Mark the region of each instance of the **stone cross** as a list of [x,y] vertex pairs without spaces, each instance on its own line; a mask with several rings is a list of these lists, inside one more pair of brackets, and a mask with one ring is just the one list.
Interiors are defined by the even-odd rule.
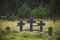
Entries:
[[48,30],[48,34],[51,35],[52,35],[52,27],[49,27]]
[[29,19],[28,23],[30,23],[30,32],[34,31],[33,30],[33,23],[34,23],[36,22],[32,19]]
[[40,32],[43,32],[43,26],[46,24],[42,22],[44,21],[39,21],[41,22],[37,24],[40,26]]
[[22,31],[23,27],[23,25],[25,25],[25,23],[23,23],[21,20],[18,24],[19,27],[20,25],[20,33]]

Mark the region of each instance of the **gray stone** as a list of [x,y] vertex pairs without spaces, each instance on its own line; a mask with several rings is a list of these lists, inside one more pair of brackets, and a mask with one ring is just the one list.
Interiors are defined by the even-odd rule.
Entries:
[[48,34],[51,35],[52,35],[52,27],[49,27],[48,30]]
[[41,22],[37,24],[40,26],[40,32],[43,32],[43,26],[46,24],[42,22],[44,21],[39,21]]

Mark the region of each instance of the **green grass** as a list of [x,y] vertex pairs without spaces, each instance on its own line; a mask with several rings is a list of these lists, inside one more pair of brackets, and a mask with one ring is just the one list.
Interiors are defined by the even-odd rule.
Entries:
[[[53,21],[49,21],[45,20],[44,23],[45,23],[44,30],[48,30],[48,26],[49,28],[51,26],[53,29],[53,31],[60,31],[60,20],[57,20],[56,23],[53,23]],[[8,25],[11,29],[17,29],[15,30],[19,29],[19,25],[18,27],[17,24],[18,21],[13,22],[11,21],[2,20],[1,22],[0,20],[0,28],[1,28],[5,29]],[[25,29],[29,29],[30,28],[29,24],[25,21],[23,22],[27,23],[23,26],[23,31]],[[38,26],[33,26],[33,29],[38,29],[39,31],[40,27]],[[38,22],[39,24],[39,21],[38,21],[32,25],[37,25]]]
[[[44,22],[44,24],[45,22],[44,31],[49,29],[47,28],[51,26],[52,28],[53,26],[53,31],[57,32],[58,33],[59,33],[59,34],[55,34],[55,35],[50,36],[47,34],[34,33],[24,32],[0,32],[0,40],[60,40],[60,27],[60,20],[57,20],[56,23],[53,23],[53,21],[49,21],[45,20]],[[19,21],[11,22],[13,21],[0,20],[0,28],[4,29],[8,26],[12,29],[17,29],[15,30],[19,29],[19,26],[17,26],[17,22]],[[26,21],[23,21],[27,24],[24,25],[23,31],[25,29],[29,29],[29,25],[30,24],[26,23]],[[33,26],[33,29],[38,29],[38,31],[40,27],[38,26]],[[35,23],[33,24],[36,25],[37,25],[38,21]]]
[[[0,33],[0,40],[57,40],[58,39],[57,35],[54,35],[50,36],[46,34],[34,33],[35,34],[24,32],[21,33],[17,32],[2,32],[4,33]],[[60,38],[59,37],[59,39],[60,39]]]

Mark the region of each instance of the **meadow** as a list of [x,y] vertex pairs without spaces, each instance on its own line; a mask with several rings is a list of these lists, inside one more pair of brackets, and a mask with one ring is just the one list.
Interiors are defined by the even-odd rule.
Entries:
[[[18,23],[17,19],[15,22],[4,20],[0,20],[0,29],[4,29],[8,26],[12,29],[16,31],[14,32],[0,32],[0,40],[60,40],[60,20],[56,20],[56,22],[54,24],[52,20],[49,21],[45,20],[44,21],[45,25],[43,29],[45,31],[49,30],[48,29],[48,27],[52,27],[54,32],[57,32],[59,34],[55,34],[51,36],[50,36],[47,34],[42,34],[39,32],[34,33],[32,32],[33,33],[27,32],[18,32],[15,30],[19,30],[19,26],[17,26],[17,21]],[[28,29],[29,29],[29,23],[28,23],[25,21],[22,22],[27,23],[23,26],[23,30]],[[38,26],[33,26],[33,29],[39,30],[41,28]],[[37,25],[38,22],[39,24],[39,21],[38,21],[32,25]]]

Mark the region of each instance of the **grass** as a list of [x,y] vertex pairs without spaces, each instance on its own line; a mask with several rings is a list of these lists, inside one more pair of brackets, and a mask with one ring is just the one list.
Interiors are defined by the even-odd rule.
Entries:
[[[53,29],[53,31],[60,31],[60,20],[57,20],[56,23],[53,23],[53,21],[48,21],[46,20],[44,21],[45,25],[43,28],[45,29],[43,30],[48,30],[48,27],[52,27]],[[8,26],[12,29],[18,30],[17,29],[19,30],[19,26],[17,26],[17,22],[19,21],[11,22],[13,21],[7,21],[5,20],[3,21],[4,20],[0,21],[0,28],[4,29]],[[29,29],[30,28],[29,23],[28,24],[25,20],[24,23],[26,23],[23,27],[23,31],[25,29]],[[39,30],[41,28],[38,26],[33,26],[33,29],[35,29]],[[39,24],[39,21],[38,21],[32,25],[37,25],[38,22]]]
[[[44,30],[44,31],[49,29],[47,28],[51,26],[53,29],[53,31],[57,32],[59,34],[57,34],[50,36],[47,34],[34,33],[22,32],[0,32],[0,40],[60,40],[60,20],[57,20],[56,23],[53,23],[53,21],[49,21],[45,20],[44,23],[45,23]],[[8,26],[12,29],[19,30],[19,26],[17,26],[17,22],[19,21],[11,22],[13,21],[0,20],[0,28],[4,29]],[[23,22],[27,23],[23,26],[23,31],[25,29],[29,29],[29,24],[25,21]],[[41,28],[38,26],[33,26],[33,29],[35,29],[39,30]],[[38,25],[36,24],[40,21],[37,21],[37,22],[32,25]]]
[[[35,33],[33,34],[25,32],[20,33],[18,32],[2,32],[4,33],[0,33],[0,40],[57,40],[58,38],[56,35],[48,36],[50,35],[45,34]],[[3,35],[3,36],[2,37],[2,35]],[[60,38],[59,38],[59,39],[60,39]]]

